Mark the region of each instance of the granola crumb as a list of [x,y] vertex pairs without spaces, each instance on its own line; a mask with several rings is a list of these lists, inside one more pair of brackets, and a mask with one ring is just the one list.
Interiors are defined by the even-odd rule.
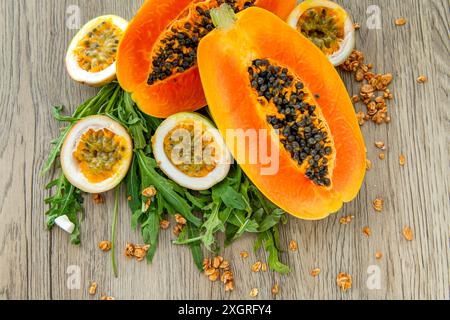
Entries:
[[150,245],[145,245],[141,246],[139,245],[135,245],[134,253],[134,257],[135,257],[137,261],[141,261],[145,258],[150,247]]
[[369,171],[371,170],[373,166],[371,160],[367,159],[366,160],[366,170]]
[[209,280],[212,282],[214,282],[218,280],[220,276],[220,271],[217,269],[215,269],[213,273],[209,275]]
[[320,274],[321,270],[320,268],[315,268],[310,271],[310,275],[313,277],[316,277]]
[[261,269],[263,272],[267,272],[268,268],[267,263],[262,263]]
[[405,155],[401,154],[399,157],[399,164],[402,166],[404,166],[406,162],[406,158]]
[[178,224],[174,226],[172,232],[173,230],[173,234],[178,237],[182,231],[183,229],[183,225],[179,224]]
[[146,188],[142,191],[142,196],[149,198],[150,198],[155,196],[157,192],[155,187],[154,186],[150,186]]
[[272,295],[275,296],[279,294],[279,284],[277,283],[275,283],[272,288]]
[[218,269],[223,261],[223,257],[219,256],[215,257],[214,257],[212,262],[212,266],[216,269]]
[[381,251],[380,253],[379,251],[375,253],[375,257],[378,261],[379,260],[381,259],[383,255]]
[[411,241],[413,241],[414,237],[413,232],[411,228],[407,226],[406,225],[403,229],[403,236],[404,236],[406,240]]
[[251,266],[251,271],[255,273],[259,272],[261,270],[262,264],[260,261],[258,261]]
[[250,293],[250,297],[254,298],[258,296],[259,292],[257,288],[253,288]]
[[150,198],[146,200],[144,207],[144,212],[148,211],[150,207],[152,202],[151,198]]
[[385,158],[385,153],[380,153],[379,155],[379,159],[382,160],[386,159]]
[[94,194],[93,193],[92,198],[95,204],[101,204],[105,203],[105,200],[102,194]]
[[378,212],[382,212],[384,205],[384,200],[380,198],[378,198],[373,201],[373,208]]
[[104,296],[101,296],[100,300],[109,301],[115,300],[115,298],[111,296],[107,296],[103,295]]
[[170,226],[170,221],[166,220],[161,220],[160,223],[160,228],[164,230],[167,230]]
[[130,194],[127,198],[128,201],[131,201],[132,200],[132,196]]
[[135,247],[134,244],[130,243],[127,243],[125,249],[125,256],[128,258],[132,258],[134,255],[134,251]]
[[298,244],[295,240],[291,240],[289,244],[289,249],[294,252],[298,250]]
[[241,253],[240,251],[240,256],[245,259],[248,258],[249,254],[247,251],[242,251]]
[[428,77],[424,75],[422,75],[417,78],[417,82],[420,84],[424,84],[424,83],[428,82]]
[[371,229],[367,226],[363,228],[363,233],[366,237],[370,237],[371,235]]
[[342,225],[346,225],[350,223],[354,218],[354,216],[352,215],[349,215],[342,217],[339,219],[339,223]]
[[112,245],[110,241],[108,241],[104,240],[106,241],[101,241],[98,246],[100,250],[105,251],[103,252],[107,252],[111,250]]
[[97,284],[94,280],[93,283],[92,281],[88,290],[89,294],[90,295],[92,296],[96,294],[98,285]]
[[353,23],[353,27],[355,30],[359,30],[361,27],[362,26],[358,23]]
[[184,226],[184,224],[185,226],[187,222],[186,220],[182,215],[178,214],[176,214],[175,217],[176,222],[179,224]]
[[382,141],[376,141],[375,144],[376,147],[381,150],[385,150],[386,148],[385,143]]
[[350,274],[343,273],[339,273],[337,276],[337,284],[340,289],[344,292],[345,292],[352,287],[352,278]]
[[402,26],[406,25],[407,21],[405,18],[399,18],[395,20],[395,25],[398,26]]

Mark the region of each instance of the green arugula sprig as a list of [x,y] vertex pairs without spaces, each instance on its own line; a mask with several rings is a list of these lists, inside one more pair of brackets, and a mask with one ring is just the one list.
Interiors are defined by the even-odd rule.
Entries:
[[[131,211],[131,224],[134,229],[140,229],[144,243],[151,245],[146,257],[149,262],[153,261],[158,245],[160,222],[165,214],[174,215],[178,212],[187,219],[187,224],[174,244],[190,245],[195,265],[201,270],[203,259],[202,244],[209,251],[218,252],[219,248],[216,237],[219,232],[224,232],[226,237],[225,245],[228,245],[246,233],[258,234],[255,250],[263,246],[269,255],[268,263],[272,270],[282,273],[288,273],[290,269],[279,261],[280,251],[278,225],[286,222],[285,213],[267,200],[242,172],[239,166],[234,165],[227,178],[210,190],[197,192],[181,187],[169,179],[160,171],[154,158],[150,142],[152,136],[162,121],[144,114],[138,109],[128,93],[124,92],[116,82],[102,88],[97,95],[79,106],[71,117],[62,115],[62,107],[54,107],[53,114],[57,120],[70,123],[62,131],[60,137],[52,142],[53,147],[42,173],[48,172],[56,162],[62,145],[70,130],[77,121],[84,117],[97,114],[106,115],[119,122],[128,129],[134,144],[134,153],[131,167],[125,180],[129,206]],[[72,186],[62,174],[47,187],[54,190],[54,195],[45,200],[50,206],[48,213],[48,227],[52,227],[57,217],[66,214],[76,227],[72,237],[72,243],[79,244],[80,223],[83,211],[81,191]],[[152,200],[142,195],[142,191],[150,186],[154,186],[158,192]],[[114,219],[118,218],[115,212]]]

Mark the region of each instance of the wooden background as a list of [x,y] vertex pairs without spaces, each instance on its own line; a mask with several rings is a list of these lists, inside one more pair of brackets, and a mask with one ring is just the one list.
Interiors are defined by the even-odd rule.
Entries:
[[[1,0],[0,5],[0,260],[0,299],[93,299],[86,293],[90,281],[95,280],[99,286],[98,292],[122,299],[247,299],[251,288],[259,288],[259,299],[272,299],[271,288],[276,281],[280,286],[279,299],[449,299],[449,152],[448,100],[449,84],[449,0],[341,0],[363,27],[358,33],[357,45],[380,72],[391,72],[395,75],[392,90],[396,97],[391,110],[392,124],[379,126],[369,123],[362,128],[367,143],[368,157],[375,165],[369,173],[358,198],[334,216],[322,221],[309,222],[292,219],[282,230],[282,243],[286,248],[292,238],[299,242],[299,252],[284,252],[282,259],[292,267],[291,275],[281,276],[270,272],[254,274],[250,271],[251,263],[266,259],[264,252],[252,253],[246,261],[239,257],[240,250],[252,251],[253,238],[248,236],[225,250],[224,256],[232,261],[236,279],[236,290],[229,295],[219,283],[211,283],[194,268],[188,248],[174,246],[169,242],[173,237],[170,231],[163,232],[153,266],[128,260],[121,254],[126,242],[140,242],[140,233],[131,230],[125,196],[121,204],[118,228],[118,257],[119,279],[112,277],[110,256],[97,249],[98,242],[109,238],[114,196],[109,194],[105,205],[94,205],[90,198],[86,199],[87,217],[82,230],[82,247],[73,247],[68,242],[68,235],[56,228],[51,233],[44,229],[44,213],[47,209],[42,200],[47,194],[43,188],[51,177],[40,177],[40,171],[49,149],[49,141],[58,134],[59,125],[51,116],[51,106],[63,103],[72,109],[96,91],[73,83],[65,72],[63,60],[68,42],[77,31],[66,27],[67,8],[72,5],[79,5],[82,24],[97,15],[113,13],[130,19],[143,1],[133,0]],[[382,15],[382,29],[370,31],[366,26],[368,5],[378,5]],[[369,290],[366,284],[370,265],[379,266],[382,282],[381,290]],[[353,278],[353,288],[344,294],[335,286],[338,272],[349,272]],[[79,266],[81,278],[81,289],[68,289],[68,266]],[[377,160],[378,151],[373,145],[374,140],[385,140],[388,147],[385,161]],[[385,198],[385,209],[380,215],[374,212],[371,203],[378,196]],[[402,227],[410,225],[415,235],[414,242],[407,242],[402,235]],[[350,214],[356,217],[350,225],[341,225],[338,218]],[[393,21],[401,16],[409,20],[405,27],[396,27]],[[358,89],[347,74],[345,79],[351,95]],[[429,82],[419,86],[415,79],[422,74],[429,76]],[[406,167],[399,167],[398,158],[402,152],[407,156]],[[323,272],[316,278],[309,276],[309,270],[320,267]],[[364,226],[372,228],[372,236],[368,239],[361,233]],[[380,250],[384,256],[380,261],[373,256]]]

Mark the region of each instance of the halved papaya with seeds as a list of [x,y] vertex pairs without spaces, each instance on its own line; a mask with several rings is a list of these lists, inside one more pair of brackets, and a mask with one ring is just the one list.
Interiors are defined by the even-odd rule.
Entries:
[[[304,219],[321,219],[339,210],[345,202],[351,201],[359,192],[365,173],[365,146],[351,101],[344,85],[335,69],[324,54],[311,42],[268,11],[257,8],[251,8],[236,15],[224,6],[212,12],[214,21],[218,28],[202,39],[198,51],[198,62],[201,77],[211,114],[235,157],[239,159],[239,145],[228,139],[230,130],[259,130],[259,148],[274,144],[279,153],[277,173],[270,175],[261,175],[265,166],[263,160],[256,163],[245,162],[240,164],[253,183],[273,202],[291,214]],[[265,129],[269,133],[260,137]]]
[[297,0],[147,0],[130,24],[119,46],[117,62],[117,76],[120,84],[124,90],[132,93],[132,97],[143,112],[156,117],[165,118],[173,114],[184,111],[194,111],[206,105],[205,99],[197,66],[197,47],[202,38],[214,29],[209,10],[225,3],[231,4],[235,12],[243,10],[252,6],[260,6],[277,14],[282,18],[286,18],[295,6]]

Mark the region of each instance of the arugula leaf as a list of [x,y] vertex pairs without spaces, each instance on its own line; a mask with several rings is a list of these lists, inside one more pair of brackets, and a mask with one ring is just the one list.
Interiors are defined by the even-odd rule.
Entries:
[[[264,243],[265,250],[267,251],[269,256],[268,259],[268,264],[271,270],[275,271],[279,273],[285,274],[290,272],[290,268],[286,265],[280,262],[279,257],[279,253],[274,236],[274,230],[271,230],[260,233],[257,245]],[[254,247],[257,248],[257,246]]]

